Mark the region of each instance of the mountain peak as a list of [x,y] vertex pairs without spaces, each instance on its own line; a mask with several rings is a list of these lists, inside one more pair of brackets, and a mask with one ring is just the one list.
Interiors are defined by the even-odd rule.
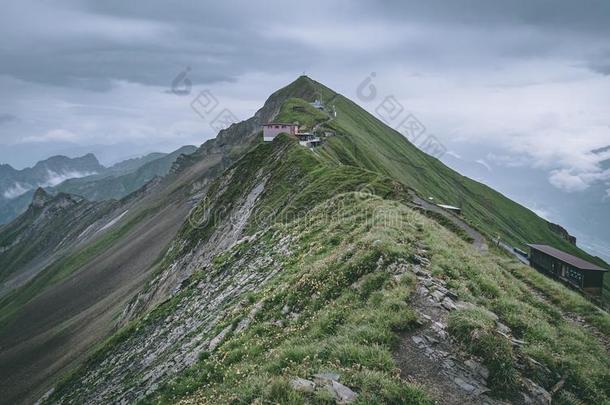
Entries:
[[49,202],[52,198],[52,196],[47,193],[42,187],[38,187],[34,194],[31,205],[36,208],[41,208]]
[[300,98],[307,101],[312,102],[318,99],[329,99],[337,94],[332,90],[318,82],[305,75],[301,75],[295,80],[286,86],[273,93],[269,98],[267,102],[279,99],[284,100],[288,98]]
[[4,164],[0,163],[0,174],[12,174],[16,172],[16,168],[15,170],[10,164]]
[[84,172],[99,172],[105,169],[99,162],[95,155],[91,153],[89,153],[80,157],[71,158],[63,155],[57,155],[38,162],[31,168],[26,168],[21,171],[22,175],[27,176],[34,173],[41,175],[46,174],[49,170],[58,173],[69,171]]

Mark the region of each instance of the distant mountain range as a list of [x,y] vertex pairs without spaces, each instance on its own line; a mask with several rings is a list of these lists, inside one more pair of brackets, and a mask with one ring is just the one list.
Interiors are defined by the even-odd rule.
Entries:
[[88,154],[84,156],[76,158],[70,158],[63,156],[55,156],[43,161],[37,163],[34,167],[17,170],[9,165],[4,164],[0,165],[0,193],[4,199],[13,199],[36,187],[49,187],[57,185],[70,178],[83,177],[97,174],[107,170],[101,165],[93,154]]
[[39,162],[34,167],[17,170],[6,164],[0,165],[0,224],[9,222],[25,211],[32,199],[37,188],[42,187],[51,195],[63,192],[77,195],[93,201],[121,198],[136,190],[156,176],[165,176],[170,170],[172,165],[180,155],[188,155],[198,149],[194,146],[185,146],[171,153],[152,153],[139,158],[128,159],[109,167],[102,166],[93,154],[87,154],[81,157],[71,158],[64,156],[55,156]]

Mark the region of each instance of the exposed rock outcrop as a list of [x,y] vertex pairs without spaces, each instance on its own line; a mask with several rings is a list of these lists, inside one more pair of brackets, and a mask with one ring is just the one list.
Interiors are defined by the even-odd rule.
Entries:
[[548,222],[548,225],[552,232],[556,233],[557,234],[563,239],[567,241],[573,245],[576,245],[577,241],[576,237],[569,234],[569,232],[563,227],[561,225],[550,222]]
[[313,394],[317,390],[326,390],[334,399],[336,404],[348,404],[353,402],[357,399],[358,394],[348,387],[340,383],[340,375],[335,373],[320,373],[313,376],[313,381],[299,377],[295,378],[291,381],[291,385],[295,390],[309,394]]

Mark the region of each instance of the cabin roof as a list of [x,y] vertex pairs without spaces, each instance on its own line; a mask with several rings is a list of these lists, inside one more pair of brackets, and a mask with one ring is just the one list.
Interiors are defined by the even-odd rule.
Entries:
[[298,124],[291,123],[273,122],[269,122],[269,123],[262,124],[262,126],[281,125],[286,126],[298,126]]
[[461,210],[461,208],[449,205],[443,204],[437,204],[437,206],[445,209],[454,210]]
[[599,271],[607,272],[608,270],[580,258],[567,253],[560,250],[547,245],[532,244],[528,244],[529,247],[535,250],[539,251],[562,261],[573,266],[582,270],[586,270]]

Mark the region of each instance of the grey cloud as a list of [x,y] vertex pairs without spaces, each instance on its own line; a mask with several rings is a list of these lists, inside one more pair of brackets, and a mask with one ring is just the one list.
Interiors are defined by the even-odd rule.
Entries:
[[[363,58],[376,58],[380,63],[407,61],[425,68],[445,66],[476,66],[483,63],[501,65],[506,58],[532,58],[546,54],[563,56],[583,63],[594,71],[606,74],[609,66],[590,56],[603,51],[610,29],[610,2],[590,1],[587,6],[568,0],[534,2],[523,0],[508,2],[479,0],[443,1],[324,2],[315,0],[295,4],[276,0],[263,3],[238,1],[210,2],[185,1],[169,3],[159,0],[140,2],[82,0],[69,2],[50,10],[30,1],[23,1],[21,8],[0,18],[0,34],[5,34],[4,46],[0,47],[0,73],[28,81],[98,91],[110,91],[115,79],[157,86],[166,86],[181,69],[192,66],[191,80],[195,83],[212,83],[235,80],[243,74],[255,71],[273,72],[300,71],[316,58],[335,58],[356,63]],[[416,25],[417,29],[412,38],[405,37],[393,44],[382,44],[382,38],[358,49],[343,49],[338,53],[325,51],[325,41],[331,41],[344,30],[359,31],[363,26],[376,22],[393,29],[401,36],[400,26]],[[266,35],[274,23],[286,28],[304,27],[304,42],[280,33],[274,36]],[[306,42],[308,36],[315,36],[322,23],[327,25],[328,35],[317,43]],[[44,19],[15,20],[11,15],[35,15],[45,11]],[[74,28],[66,17],[79,19]],[[52,36],[41,25],[54,27]]]
[[17,120],[17,116],[7,113],[0,113],[0,124],[2,124]]
[[596,59],[591,60],[589,64],[590,69],[594,71],[603,75],[608,76],[610,75],[610,55],[607,56],[602,58]]
[[[467,98],[472,85],[522,88],[527,83],[544,84],[559,66],[583,66],[597,73],[607,73],[610,2],[591,0],[586,5],[566,0],[513,1],[487,0],[374,1],[355,0],[288,2],[278,0],[255,2],[230,0],[221,2],[179,1],[70,0],[54,4],[23,0],[5,6],[0,17],[0,83],[10,81],[15,88],[4,87],[0,110],[17,113],[21,127],[0,132],[0,142],[26,136],[38,138],[55,129],[65,129],[81,136],[111,135],[115,132],[130,134],[147,131],[147,137],[154,136],[156,128],[170,129],[181,111],[171,106],[175,98],[169,91],[173,79],[188,66],[192,86],[227,87],[237,82],[250,91],[253,111],[262,98],[276,88],[267,85],[280,86],[304,71],[323,81],[343,92],[353,90],[363,75],[380,68],[386,69],[405,98],[422,99],[432,92],[444,92],[450,82],[469,83],[469,89],[456,92],[458,98]],[[156,93],[163,93],[164,98],[156,99],[154,114],[138,110],[124,112],[108,110],[105,106],[129,107],[127,101],[137,104]],[[533,60],[548,63],[515,73],[515,65]],[[439,113],[444,100],[440,94],[430,107]],[[136,85],[128,94],[122,91],[123,82]],[[242,83],[252,77],[259,80],[258,84]],[[202,132],[189,129],[191,135],[203,137]],[[410,76],[417,72],[424,73],[420,78]],[[557,81],[565,80],[560,71]],[[246,90],[239,88],[241,98]]]
[[[0,73],[27,81],[97,91],[109,91],[114,80],[123,80],[148,85],[167,86],[176,73],[187,66],[192,66],[191,76],[194,83],[210,83],[235,80],[237,76],[255,70],[271,71],[302,66],[306,56],[286,46],[286,42],[262,36],[259,25],[265,16],[249,3],[237,5],[210,6],[201,2],[183,2],[172,4],[166,2],[152,1],[145,4],[128,2],[72,2],[70,11],[80,18],[78,26],[61,35],[63,25],[70,22],[63,21],[64,13],[49,14],[44,23],[57,28],[62,41],[50,37],[35,24],[21,28],[23,35],[16,37],[0,50]],[[130,41],[129,34],[123,33],[121,24],[128,24],[137,21],[143,32],[140,40]],[[108,22],[108,29],[115,32],[92,32],[87,28],[89,19],[94,22],[100,18]],[[0,33],[9,32],[23,22],[0,17]],[[34,36],[38,42],[35,48],[26,45],[31,41],[30,36]],[[248,9],[254,13],[254,19],[240,12]],[[31,13],[36,14],[36,6],[26,2]],[[133,30],[138,35],[138,23]],[[268,63],[273,58],[277,63]]]
[[[472,64],[495,62],[484,56],[504,59],[508,57],[518,58],[557,57],[587,66],[596,73],[607,74],[610,67],[610,46],[607,40],[610,35],[610,2],[603,0],[580,2],[569,0],[524,0],[508,1],[468,0],[446,1],[442,0],[416,1],[389,0],[373,4],[369,1],[361,0],[357,4],[361,13],[385,21],[393,20],[405,24],[416,23],[434,27],[433,31],[442,33],[432,40],[432,51],[458,49],[472,59]],[[470,37],[464,38],[462,32],[470,32]],[[600,61],[600,54],[605,55]]]
[[435,21],[446,23],[468,24],[497,27],[501,25],[515,26],[524,25],[530,25],[548,29],[567,30],[596,33],[610,32],[610,28],[608,24],[610,13],[610,3],[604,0],[590,0],[586,2],[578,2],[570,0],[514,0],[509,2],[481,0],[458,0],[454,1],[434,0],[423,2],[418,1],[386,0],[376,4],[362,0],[358,2],[361,9],[366,10],[377,15],[389,18],[423,20],[428,22]]

